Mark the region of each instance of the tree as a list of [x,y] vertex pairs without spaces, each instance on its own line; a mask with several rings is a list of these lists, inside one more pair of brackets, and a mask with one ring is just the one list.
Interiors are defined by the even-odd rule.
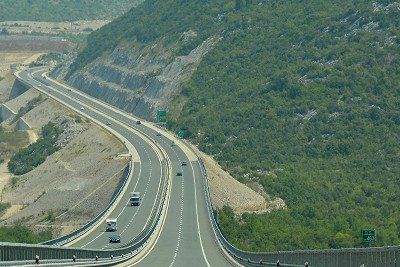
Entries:
[[9,35],[9,31],[5,28],[2,28],[1,32],[0,30],[0,35]]
[[235,8],[237,11],[242,10],[243,4],[243,0],[236,0]]

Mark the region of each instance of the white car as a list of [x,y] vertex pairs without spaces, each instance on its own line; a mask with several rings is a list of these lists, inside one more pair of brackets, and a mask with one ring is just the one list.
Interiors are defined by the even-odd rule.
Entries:
[[85,108],[83,107],[81,107],[80,110],[85,110]]

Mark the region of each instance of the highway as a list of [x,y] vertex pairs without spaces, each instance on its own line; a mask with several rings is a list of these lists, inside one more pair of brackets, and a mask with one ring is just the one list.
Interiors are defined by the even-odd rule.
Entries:
[[[21,79],[55,99],[105,125],[122,136],[133,145],[135,152],[132,156],[133,166],[133,175],[129,182],[121,200],[107,218],[118,218],[118,233],[121,237],[121,244],[109,244],[108,239],[111,234],[105,232],[105,221],[102,222],[82,237],[68,245],[74,247],[100,249],[107,249],[122,246],[134,239],[148,222],[149,214],[156,208],[155,198],[160,192],[160,185],[163,172],[162,163],[166,160],[170,163],[172,176],[172,185],[168,201],[166,217],[161,230],[154,243],[143,255],[129,262],[128,266],[232,266],[225,255],[221,250],[215,239],[206,204],[205,183],[197,157],[187,148],[185,144],[167,132],[161,130],[151,123],[145,122],[137,125],[137,119],[131,115],[93,98],[73,88],[64,85],[49,78],[41,77],[48,69],[33,68],[22,71],[18,74]],[[139,207],[132,207],[128,205],[129,194],[132,190],[141,192],[142,202]],[[183,176],[176,176],[177,172],[182,172]],[[187,162],[187,166],[182,166],[183,161]]]

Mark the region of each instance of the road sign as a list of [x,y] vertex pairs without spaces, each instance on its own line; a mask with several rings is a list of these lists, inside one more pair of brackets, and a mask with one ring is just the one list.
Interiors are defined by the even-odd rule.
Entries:
[[362,232],[362,238],[364,242],[372,242],[376,241],[376,233],[375,229],[363,229]]
[[160,125],[165,125],[167,121],[167,112],[164,110],[160,110],[158,111],[157,112],[157,119],[156,123]]

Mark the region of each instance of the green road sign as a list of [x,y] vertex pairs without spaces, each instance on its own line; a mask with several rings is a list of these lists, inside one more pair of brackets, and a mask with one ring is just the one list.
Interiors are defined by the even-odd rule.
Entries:
[[375,229],[363,229],[362,232],[362,238],[364,242],[372,242],[376,241],[376,233]]
[[157,119],[156,123],[158,124],[165,125],[167,121],[167,112],[164,110],[160,110],[158,111],[157,112]]

